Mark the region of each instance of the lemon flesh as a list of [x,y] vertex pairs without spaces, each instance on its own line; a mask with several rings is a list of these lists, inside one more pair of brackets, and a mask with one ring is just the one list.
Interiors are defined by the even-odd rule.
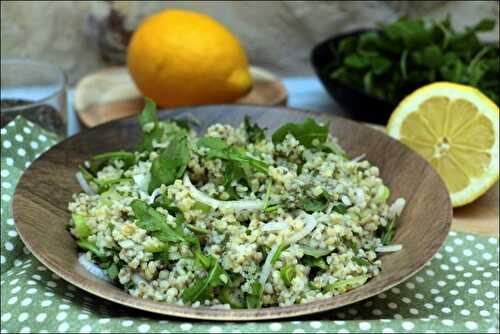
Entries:
[[483,94],[472,87],[445,82],[440,82],[425,86],[417,90],[403,100],[392,114],[387,127],[388,134],[412,148],[427,160],[444,180],[450,194],[453,207],[461,206],[470,203],[483,194],[498,180],[499,170],[499,108]]

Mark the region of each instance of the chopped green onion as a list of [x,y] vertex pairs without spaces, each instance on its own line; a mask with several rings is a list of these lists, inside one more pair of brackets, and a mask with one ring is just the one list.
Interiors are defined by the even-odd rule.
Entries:
[[280,269],[280,275],[286,286],[289,287],[292,285],[292,280],[295,276],[296,275],[296,271],[295,268],[290,265],[286,265]]

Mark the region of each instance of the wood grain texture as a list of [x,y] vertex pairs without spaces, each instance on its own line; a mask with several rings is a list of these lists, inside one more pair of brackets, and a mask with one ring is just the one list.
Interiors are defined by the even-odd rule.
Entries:
[[[87,127],[93,127],[114,120],[131,116],[140,112],[144,106],[143,97],[135,85],[126,67],[109,67],[84,76],[77,84],[75,88],[74,109],[82,124]],[[249,104],[265,106],[271,106],[286,105],[288,96],[287,89],[277,76],[263,68],[251,66],[250,71],[253,81],[253,87],[246,95],[234,102],[238,104]]]
[[217,320],[260,320],[305,315],[337,308],[371,297],[400,283],[414,274],[437,252],[448,235],[452,217],[452,210],[448,194],[442,181],[430,166],[414,152],[380,132],[348,120],[327,115],[286,108],[233,105],[216,105],[200,107],[183,108],[173,112],[162,112],[160,118],[181,116],[189,113],[202,121],[198,132],[204,132],[209,125],[218,122],[239,125],[246,113],[271,131],[285,122],[299,121],[308,116],[331,121],[331,131],[352,157],[366,152],[367,159],[380,168],[381,176],[391,190],[391,201],[398,197],[405,197],[408,204],[399,220],[394,242],[403,244],[403,251],[382,255],[382,273],[363,286],[332,298],[301,305],[243,310],[225,310],[177,306],[132,297],[120,289],[94,277],[79,265],[74,241],[64,227],[71,217],[66,209],[72,194],[81,190],[74,177],[78,165],[91,156],[106,151],[121,149],[132,149],[138,140],[139,128],[134,118],[111,122],[83,132],[58,144],[35,161],[23,175],[17,188],[14,200],[14,215],[17,228],[22,239],[34,255],[51,270],[69,282],[89,292],[106,299],[135,308],[167,315],[191,318]]

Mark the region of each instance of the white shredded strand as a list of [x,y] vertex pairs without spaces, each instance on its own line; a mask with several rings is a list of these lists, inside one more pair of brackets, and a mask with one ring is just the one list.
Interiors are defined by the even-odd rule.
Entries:
[[360,162],[358,161],[363,160],[366,156],[366,154],[364,153],[352,159],[351,162]]
[[79,184],[83,191],[89,195],[96,195],[96,193],[91,187],[84,177],[82,173],[80,171],[76,173],[75,176]]
[[93,275],[100,279],[110,282],[112,282],[111,280],[105,271],[95,264],[95,263],[88,259],[85,253],[81,253],[78,258],[79,263],[89,272]]
[[260,283],[263,288],[265,284],[272,269],[272,265],[271,262],[278,249],[279,245],[279,243],[275,243],[277,244],[274,244],[266,258],[259,278],[259,283]]
[[341,195],[341,201],[342,201],[344,205],[349,206],[353,205],[352,204],[352,203],[348,196],[346,195]]
[[148,204],[152,204],[155,200],[157,196],[158,197],[159,196],[161,191],[160,192],[160,187],[159,187],[157,188],[156,188],[148,198],[147,201]]
[[229,304],[216,304],[211,306],[210,307],[210,308],[215,309],[223,309],[227,310],[232,308],[231,307]]
[[402,244],[394,244],[390,245],[380,246],[375,249],[376,252],[397,252],[401,250],[402,250],[403,247]]
[[359,203],[363,203],[365,200],[365,195],[363,189],[359,188],[355,188],[354,190],[356,202],[359,204]]
[[397,217],[395,216],[400,216],[404,208],[406,203],[405,199],[401,198],[398,198],[391,206],[389,209],[388,214],[389,217],[392,218]]
[[275,221],[264,224],[261,229],[261,230],[267,232],[278,231],[285,230],[289,228],[289,224],[285,222],[279,221]]
[[290,236],[287,240],[288,245],[289,244],[294,243],[300,240],[309,234],[314,230],[317,225],[317,221],[316,220],[312,215],[304,213],[305,217],[305,219],[304,219],[306,223],[303,229]]
[[146,175],[138,174],[132,176],[133,179],[135,184],[136,184],[141,191],[146,192],[148,191],[148,187],[150,180],[150,175]]
[[184,184],[190,189],[192,197],[199,202],[203,203],[210,206],[214,209],[219,208],[223,209],[250,210],[256,210],[264,208],[264,201],[260,200],[249,200],[227,201],[222,201],[212,198],[196,188],[191,182],[189,178],[186,173],[184,176]]

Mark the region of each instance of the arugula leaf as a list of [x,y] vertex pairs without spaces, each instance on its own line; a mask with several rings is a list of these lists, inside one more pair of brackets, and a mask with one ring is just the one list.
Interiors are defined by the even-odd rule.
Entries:
[[302,259],[302,262],[306,265],[311,267],[312,268],[318,268],[322,270],[324,270],[328,269],[328,265],[327,264],[323,259],[319,257],[319,258],[305,255]]
[[316,199],[312,200],[308,199],[303,202],[302,207],[306,212],[310,213],[323,211],[327,208],[328,204],[328,203],[322,200]]
[[106,257],[94,243],[90,242],[86,239],[81,239],[77,241],[77,245],[84,250],[89,251],[99,258],[101,258]]
[[362,266],[367,266],[371,264],[367,259],[360,257],[353,257],[353,261],[359,265]]
[[111,152],[107,152],[96,155],[90,158],[85,164],[87,166],[87,170],[91,173],[95,175],[98,171],[102,169],[103,165],[112,161],[116,160],[120,160],[124,162],[123,170],[126,170],[132,166],[135,162],[135,157],[134,153],[123,151],[113,151]]
[[348,210],[347,211],[347,207],[344,204],[340,203],[338,203],[333,206],[332,210],[340,214],[346,214]]
[[343,293],[354,288],[358,287],[362,285],[368,280],[369,276],[367,275],[361,275],[349,279],[339,280],[332,284],[326,289],[329,290],[337,290]]
[[156,110],[156,103],[149,98],[145,97],[145,105],[143,110],[138,117],[138,121],[141,126],[142,132],[142,137],[140,142],[137,147],[137,150],[142,151],[146,151],[148,152],[153,150],[153,141],[160,142],[163,135],[164,131],[160,124],[157,117]]
[[316,123],[314,119],[308,117],[304,119],[303,123],[287,123],[282,126],[275,131],[272,136],[272,142],[275,144],[281,143],[285,138],[287,134],[291,134],[299,141],[301,145],[305,146],[306,148],[310,148],[314,147],[313,142],[316,139],[320,145],[325,142],[328,136],[328,131],[329,125],[327,124],[322,126]]
[[210,262],[209,271],[207,275],[197,281],[189,287],[184,289],[181,296],[184,302],[194,302],[198,300],[202,300],[208,296],[213,288],[220,286],[225,286],[229,280],[228,276],[214,257],[209,256]]
[[302,250],[305,255],[311,256],[315,258],[319,258],[327,255],[331,253],[332,253],[332,251],[327,249],[318,249],[305,245],[301,245]]
[[136,221],[136,225],[151,233],[161,241],[166,242],[180,242],[186,240],[185,236],[181,234],[168,225],[165,219],[167,218],[143,201],[135,199],[131,204],[131,207],[137,220]]
[[117,278],[118,277],[119,271],[118,267],[116,263],[112,263],[108,268],[106,271],[109,277],[113,280]]
[[255,282],[252,286],[252,293],[248,294],[246,297],[246,307],[249,308],[261,308],[262,306],[262,300],[261,300],[263,292],[263,287],[259,282]]
[[244,308],[243,302],[241,300],[237,294],[235,290],[228,287],[222,288],[219,294],[218,297],[223,303],[228,304],[234,309],[240,309]]
[[245,149],[232,146],[224,142],[222,139],[214,137],[204,137],[199,139],[197,143],[198,146],[208,149],[207,158],[209,159],[218,158],[224,160],[236,162],[242,164],[247,164],[256,170],[267,174],[268,164],[256,158],[251,156]]
[[287,246],[287,244],[283,242],[278,246],[278,247],[276,251],[271,260],[271,265],[274,265],[276,262],[280,257],[283,251]]
[[296,271],[294,267],[290,265],[286,265],[280,269],[280,275],[286,286],[289,287],[292,285],[292,280],[295,276],[296,275]]
[[252,125],[250,119],[249,115],[245,115],[244,120],[244,127],[249,141],[253,143],[256,143],[265,140],[266,137],[265,132],[266,128],[260,128],[256,123]]
[[149,193],[163,184],[170,185],[177,179],[181,178],[183,176],[190,158],[190,151],[188,145],[188,138],[184,135],[174,140],[170,141],[169,145],[163,150],[161,151],[159,156],[153,161],[150,169],[151,179],[148,188]]

